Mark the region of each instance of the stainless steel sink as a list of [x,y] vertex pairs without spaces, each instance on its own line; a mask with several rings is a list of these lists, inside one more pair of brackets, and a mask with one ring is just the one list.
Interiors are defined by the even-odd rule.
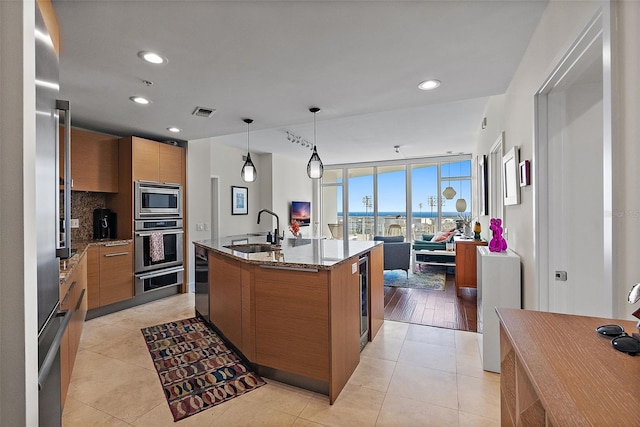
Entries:
[[264,243],[266,244],[255,243],[257,244],[247,244],[229,245],[223,247],[236,251],[246,253],[255,253],[264,252],[277,251],[281,249],[281,247],[270,244]]

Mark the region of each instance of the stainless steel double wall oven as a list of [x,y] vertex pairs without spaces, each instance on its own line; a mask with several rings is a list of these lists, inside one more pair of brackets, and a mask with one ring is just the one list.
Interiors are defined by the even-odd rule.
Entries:
[[161,184],[141,181],[135,183],[135,193],[134,209],[135,213],[134,232],[135,274],[135,295],[163,288],[182,284],[184,275],[183,254],[182,186],[175,184]]

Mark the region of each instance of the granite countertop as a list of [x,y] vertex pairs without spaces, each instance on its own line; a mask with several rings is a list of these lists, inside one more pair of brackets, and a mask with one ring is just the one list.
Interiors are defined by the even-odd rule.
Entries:
[[92,246],[103,246],[108,244],[121,243],[129,243],[133,240],[121,240],[115,239],[113,240],[100,240],[78,241],[72,241],[72,250],[76,251],[73,256],[65,260],[60,260],[60,271],[59,275],[60,281],[60,285],[64,284],[75,268],[78,263],[86,253],[87,249]]
[[301,239],[289,238],[284,239],[279,250],[255,253],[245,253],[224,247],[235,244],[262,244],[266,243],[265,237],[245,236],[234,236],[213,240],[194,241],[193,243],[215,252],[249,263],[261,265],[269,265],[293,268],[319,269],[327,270],[348,259],[368,251],[383,242],[316,239],[305,238]]

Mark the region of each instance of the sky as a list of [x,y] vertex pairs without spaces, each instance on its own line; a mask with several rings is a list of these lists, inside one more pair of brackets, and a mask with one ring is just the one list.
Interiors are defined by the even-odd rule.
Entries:
[[[442,212],[455,212],[456,200],[462,197],[468,202],[466,212],[470,212],[471,206],[471,179],[449,181],[445,178],[462,176],[471,177],[471,160],[451,163],[445,163],[441,165],[442,182],[440,192],[437,188],[437,165],[414,165],[410,170],[412,174],[412,208],[415,216],[420,212],[431,212],[432,208],[429,204],[429,198],[435,198],[449,185],[457,192],[452,200],[441,199],[445,202],[442,208]],[[381,172],[379,167],[378,180],[378,212],[406,212],[405,170]],[[366,168],[372,170],[368,175],[349,177],[349,211],[354,212],[372,212],[373,202],[367,210],[363,202],[363,196],[373,196],[373,181],[372,168]],[[437,212],[437,206],[433,205],[433,213]],[[340,202],[342,195],[340,190],[338,197]],[[341,202],[337,210],[342,211]]]

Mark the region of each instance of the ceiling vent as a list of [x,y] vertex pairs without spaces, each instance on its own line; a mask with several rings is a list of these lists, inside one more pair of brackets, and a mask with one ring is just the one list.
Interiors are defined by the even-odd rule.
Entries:
[[199,117],[203,117],[208,118],[212,117],[216,110],[212,108],[200,107],[196,107],[192,114]]

